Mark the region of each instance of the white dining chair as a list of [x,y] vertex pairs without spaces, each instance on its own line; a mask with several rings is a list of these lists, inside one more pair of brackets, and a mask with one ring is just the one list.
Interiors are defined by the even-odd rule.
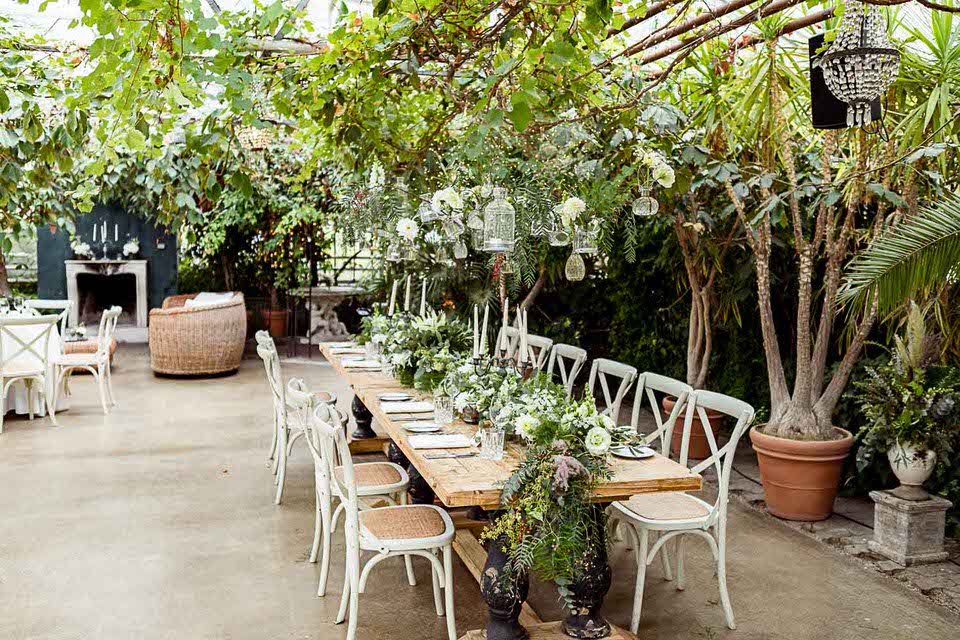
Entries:
[[60,333],[61,343],[66,338],[67,330],[69,327],[69,320],[73,305],[73,301],[69,300],[39,299],[28,299],[23,302],[25,307],[39,312],[48,311],[54,311],[58,316],[58,329]]
[[[339,426],[345,424],[344,415],[328,403],[316,401],[316,397],[302,380],[294,378],[287,384],[287,401],[296,416],[297,425],[304,433],[304,438],[314,462],[316,498],[315,505],[315,532],[309,560],[314,564],[320,555],[321,570],[317,593],[319,597],[325,596],[329,565],[332,533],[336,531],[336,522],[332,513],[333,499],[339,500],[338,513],[344,503],[331,478],[330,464],[325,458],[324,448],[316,432],[309,427],[315,414],[328,425]],[[354,464],[354,473],[357,484],[358,504],[359,509],[372,508],[372,504],[383,502],[393,505],[406,504],[409,485],[409,476],[403,468],[391,462],[384,461]],[[417,585],[410,556],[404,557],[408,581],[412,586]],[[333,465],[333,475],[342,475],[342,466],[337,463]]]
[[544,370],[552,349],[553,344],[553,340],[545,337],[528,334],[527,339],[529,359],[533,364],[535,370],[540,372]]
[[275,476],[276,491],[275,496],[275,504],[281,504],[285,482],[289,433],[287,418],[286,388],[282,380],[282,374],[279,357],[273,341],[266,332],[260,331],[255,335],[258,343],[257,352],[263,361],[267,380],[271,393],[273,408],[273,434],[270,457],[273,462],[272,471]]
[[[605,405],[600,413],[611,417],[615,422],[619,423],[619,415],[620,407],[631,385],[637,377],[637,371],[635,367],[604,358],[596,358],[592,365],[588,381],[588,390],[590,395],[596,398],[595,394],[595,387],[598,380]],[[612,394],[610,381],[608,378],[616,382],[616,391]]]
[[571,396],[576,380],[587,359],[587,351],[581,348],[563,343],[556,343],[551,349],[547,366],[547,373],[550,378],[554,379],[555,369],[559,373],[560,381],[566,393],[567,399]]
[[52,423],[56,425],[55,413],[56,385],[50,394],[47,388],[49,361],[49,344],[51,333],[58,320],[56,315],[29,317],[8,317],[0,316],[0,433],[2,433],[4,415],[3,402],[15,382],[22,382],[26,387],[29,419],[34,420],[34,400],[37,394],[42,394]]
[[[686,453],[695,412],[699,415],[712,455],[690,469],[692,473],[700,473],[712,466],[716,471],[718,483],[717,497],[713,504],[684,492],[668,492],[640,494],[627,501],[613,503],[612,508],[630,533],[635,546],[637,571],[631,627],[632,633],[637,633],[641,614],[646,568],[665,544],[676,537],[676,589],[684,590],[684,536],[694,535],[703,538],[708,544],[714,559],[719,586],[720,601],[729,629],[736,629],[726,581],[726,539],[728,494],[734,456],[738,442],[754,419],[754,409],[747,403],[718,393],[698,390],[688,396],[686,403],[680,462],[686,464]],[[735,418],[736,424],[727,443],[719,448],[709,422],[708,409]],[[670,430],[662,436],[666,439],[665,448],[669,451]],[[650,532],[658,532],[657,540],[650,546]]]
[[117,402],[112,387],[112,379],[111,348],[116,327],[122,308],[118,306],[105,310],[102,314],[98,329],[96,351],[88,353],[59,354],[56,359],[56,389],[63,393],[67,392],[68,379],[74,370],[84,370],[89,372],[93,375],[98,387],[98,392],[103,410],[105,415],[109,413],[109,405],[117,406]]
[[[326,408],[319,407],[310,426],[316,430],[316,438],[326,450],[322,457],[332,464],[338,457],[341,471],[329,473],[344,505],[345,521],[344,530],[346,544],[344,582],[340,606],[335,622],[339,624],[348,621],[347,640],[355,640],[357,633],[359,595],[363,593],[371,570],[383,560],[398,556],[419,556],[430,562],[436,612],[438,616],[446,616],[448,640],[457,640],[455,619],[452,550],[455,528],[447,512],[434,505],[399,505],[360,510],[358,484],[345,432],[341,425],[331,424],[321,418]],[[363,551],[376,553],[361,567],[361,555]]]

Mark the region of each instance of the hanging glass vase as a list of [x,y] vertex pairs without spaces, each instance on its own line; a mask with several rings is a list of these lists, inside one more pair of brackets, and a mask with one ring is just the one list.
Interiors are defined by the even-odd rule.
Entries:
[[596,243],[597,237],[597,231],[593,229],[577,229],[574,235],[573,244],[573,251],[577,254],[594,254],[598,252],[598,248]]
[[465,259],[468,254],[468,249],[466,244],[462,238],[455,243],[453,253],[455,259],[460,260]]
[[501,187],[495,187],[493,191],[493,201],[486,206],[484,212],[484,250],[495,253],[504,253],[513,251],[515,243],[515,223],[516,213],[514,207],[506,200],[507,190]]
[[650,190],[647,186],[640,189],[640,196],[633,202],[632,211],[635,216],[642,217],[651,216],[657,213],[659,209],[659,204],[656,199],[650,196]]
[[483,250],[484,240],[484,233],[482,229],[471,229],[470,234],[471,246],[474,250],[481,251]]
[[501,272],[505,275],[512,275],[514,272],[514,268],[510,260],[505,256],[501,268]]
[[418,209],[419,217],[422,222],[427,223],[437,220],[439,216],[432,206],[430,198],[426,196],[421,196],[421,202]]
[[484,224],[480,209],[478,208],[472,211],[468,217],[466,225],[470,230],[483,230]]
[[547,227],[546,233],[548,241],[551,246],[565,246],[569,244],[571,239],[568,231],[558,224],[557,220],[552,220]]
[[442,228],[445,236],[449,239],[454,239],[460,237],[463,233],[465,229],[465,226],[462,220],[459,216],[452,216],[446,219],[442,223]]
[[565,266],[565,276],[570,281],[575,282],[583,280],[585,276],[585,264],[582,257],[579,253],[573,252],[569,257]]

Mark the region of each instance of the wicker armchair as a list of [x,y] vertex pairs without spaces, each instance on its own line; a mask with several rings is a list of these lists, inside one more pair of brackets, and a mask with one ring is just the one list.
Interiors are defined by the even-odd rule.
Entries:
[[164,300],[162,309],[151,309],[149,316],[149,336],[151,367],[155,373],[169,375],[210,375],[234,371],[239,368],[246,340],[246,311],[243,295],[237,292],[231,301],[202,307],[185,307],[185,302],[197,294],[171,296]]

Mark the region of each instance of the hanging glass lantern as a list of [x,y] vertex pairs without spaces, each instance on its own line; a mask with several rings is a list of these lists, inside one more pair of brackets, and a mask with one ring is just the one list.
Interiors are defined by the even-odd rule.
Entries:
[[468,251],[466,243],[461,239],[459,239],[454,246],[453,254],[455,259],[460,260],[464,259],[468,256]]
[[573,252],[569,257],[565,266],[565,276],[570,281],[575,282],[583,280],[585,276],[585,264],[583,259],[579,253]]
[[597,231],[592,229],[577,229],[574,235],[573,244],[573,250],[575,254],[594,254],[598,252],[598,248],[596,243]]
[[516,215],[514,207],[506,200],[507,190],[501,187],[494,187],[493,192],[493,201],[484,208],[484,250],[495,253],[504,253],[513,251],[515,243],[515,221]]
[[659,204],[657,200],[650,196],[650,190],[647,186],[640,189],[640,196],[634,202],[632,206],[633,215],[640,217],[652,216],[658,212],[659,208]]
[[852,0],[845,5],[836,38],[823,55],[821,61],[825,82],[832,94],[848,105],[847,126],[863,126],[871,122],[871,102],[880,97],[897,77],[899,67],[900,55],[887,38],[885,18],[879,6]]
[[466,225],[470,230],[483,230],[484,224],[480,209],[478,208],[472,211],[468,217]]
[[569,244],[571,239],[569,232],[565,229],[555,220],[551,220],[548,224],[546,232],[548,241],[551,246],[565,246]]
[[397,262],[401,261],[403,257],[398,242],[394,241],[388,247],[386,252],[385,259],[389,262]]

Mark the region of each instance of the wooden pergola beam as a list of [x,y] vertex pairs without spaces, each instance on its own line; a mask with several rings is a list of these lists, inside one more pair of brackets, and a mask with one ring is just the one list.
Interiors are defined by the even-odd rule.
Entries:
[[651,5],[643,15],[627,19],[621,26],[616,28],[612,27],[608,28],[607,33],[608,38],[628,30],[637,25],[663,12],[670,7],[684,1],[682,0],[661,0]]

